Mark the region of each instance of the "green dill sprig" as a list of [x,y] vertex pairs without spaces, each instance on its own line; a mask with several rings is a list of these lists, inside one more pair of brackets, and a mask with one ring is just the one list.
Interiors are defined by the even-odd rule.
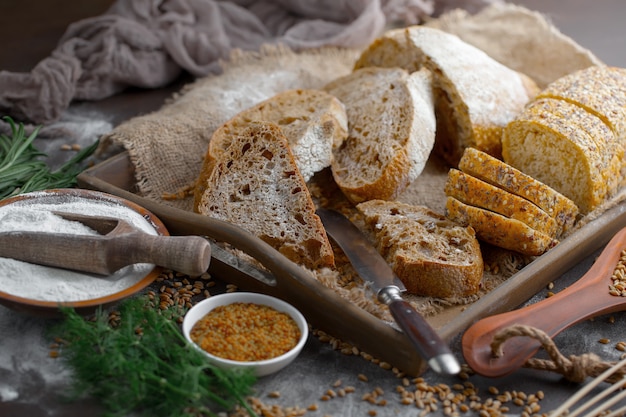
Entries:
[[52,329],[52,336],[63,341],[61,359],[66,361],[73,373],[74,398],[88,395],[100,401],[109,416],[125,416],[133,412],[147,416],[180,417],[215,416],[213,409],[229,411],[238,403],[252,416],[256,415],[244,399],[250,394],[256,378],[250,371],[221,369],[208,362],[205,356],[187,342],[176,323],[176,313],[165,313],[150,303],[146,296],[123,301],[119,306],[119,324],[111,323],[108,314],[99,310],[90,321],[80,316],[73,309],[62,308],[64,319]]
[[56,171],[52,171],[42,158],[48,157],[32,144],[42,126],[36,127],[28,137],[23,124],[16,125],[10,117],[3,117],[9,123],[11,130],[11,135],[0,134],[0,200],[9,197],[19,194],[46,189],[73,187],[76,183],[76,177],[83,169],[80,164],[95,151],[98,145],[98,140],[88,147],[82,149]]

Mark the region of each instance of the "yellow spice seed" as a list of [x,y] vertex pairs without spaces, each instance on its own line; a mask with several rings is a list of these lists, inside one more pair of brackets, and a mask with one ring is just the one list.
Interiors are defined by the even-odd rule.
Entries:
[[610,343],[610,340],[606,338],[601,338],[598,342],[602,344],[606,344]]
[[255,361],[273,358],[281,355],[292,349],[298,342],[301,333],[295,321],[287,314],[268,306],[250,303],[239,302],[217,307],[207,314],[194,325],[190,333],[191,339],[204,350],[213,355],[228,359],[242,361]]

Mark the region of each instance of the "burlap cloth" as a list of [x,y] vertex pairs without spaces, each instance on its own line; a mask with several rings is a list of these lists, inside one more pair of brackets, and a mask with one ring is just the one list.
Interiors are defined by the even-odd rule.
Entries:
[[[257,53],[234,51],[228,61],[221,62],[222,75],[204,77],[185,87],[157,112],[134,118],[122,124],[102,138],[101,151],[115,145],[127,150],[135,167],[138,191],[145,197],[185,210],[192,210],[192,198],[164,199],[164,195],[177,193],[192,185],[199,173],[208,142],[216,128],[238,112],[284,90],[295,88],[319,88],[334,79],[350,72],[359,50],[332,47],[296,52],[281,46],[265,46]],[[530,75],[542,85],[566,73],[601,62],[592,54],[558,31],[543,16],[518,6],[494,5],[474,16],[462,11],[454,11],[428,23],[454,33],[481,48],[504,64]],[[432,299],[420,297],[408,298],[424,314],[434,314],[447,306],[469,303],[494,288],[531,260],[507,251],[492,248],[485,251],[486,268],[481,292],[473,297],[462,299]],[[443,190],[448,168],[433,157],[422,174],[399,199],[408,203],[425,205],[443,214],[445,201]],[[356,304],[384,319],[389,319],[387,310],[377,303],[358,281],[349,267],[340,264],[338,270],[318,273],[316,278]],[[310,182],[310,190],[316,199],[338,194],[328,188],[334,186],[323,171]],[[529,45],[533,45],[534,53],[529,55]]]

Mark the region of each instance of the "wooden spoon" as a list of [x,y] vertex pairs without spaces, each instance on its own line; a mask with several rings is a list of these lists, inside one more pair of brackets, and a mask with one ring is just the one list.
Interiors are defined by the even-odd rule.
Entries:
[[611,279],[620,258],[622,250],[626,249],[626,227],[613,237],[589,270],[574,284],[553,296],[531,305],[513,311],[484,318],[471,326],[462,336],[462,352],[467,363],[476,373],[489,377],[501,377],[514,372],[538,351],[540,344],[537,340],[525,337],[517,337],[506,340],[502,346],[502,355],[497,357],[492,353],[491,344],[495,334],[512,325],[528,325],[539,329],[553,337],[570,326],[595,316],[623,310],[626,303],[626,297],[611,295],[608,288],[612,283]]

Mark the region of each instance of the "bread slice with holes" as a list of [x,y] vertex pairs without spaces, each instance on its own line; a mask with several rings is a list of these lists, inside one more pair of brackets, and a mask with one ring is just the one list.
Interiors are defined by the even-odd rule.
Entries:
[[356,69],[374,66],[383,67],[402,67],[410,72],[425,68],[433,73],[437,122],[437,137],[435,149],[450,165],[456,166],[465,148],[474,147],[497,157],[501,156],[501,136],[503,128],[523,109],[525,105],[539,90],[535,83],[527,77],[499,63],[477,48],[463,41],[459,37],[437,29],[421,26],[413,26],[408,28],[390,30],[364,50],[355,65]]
[[260,103],[242,111],[226,122],[213,133],[205,156],[200,176],[196,182],[194,206],[197,206],[206,186],[206,180],[210,173],[213,161],[226,151],[232,139],[243,132],[253,121],[273,123],[280,127],[289,141],[289,145],[302,175],[306,182],[317,172],[330,166],[333,147],[339,146],[347,136],[347,117],[343,104],[335,97],[321,90],[309,89],[294,89],[279,93]]
[[363,214],[367,225],[371,228],[376,240],[377,248],[406,287],[408,292],[422,296],[427,296],[448,298],[453,297],[464,297],[474,294],[479,290],[484,268],[481,250],[473,228],[460,225],[425,207],[390,201],[374,200],[356,205],[357,209]]
[[349,130],[347,139],[333,151],[332,174],[338,186],[350,201],[357,203],[373,199],[392,200],[420,175],[425,166],[434,144],[436,124],[432,97],[431,74],[425,70],[410,74],[405,70],[398,68],[380,68],[370,67],[357,70],[326,85],[324,90],[335,96],[344,104],[348,118]]
[[295,263],[313,269],[334,266],[333,251],[320,219],[315,213],[315,207],[285,136],[280,128],[274,124],[261,122],[251,122],[248,128],[231,138],[229,147],[218,155],[208,178],[206,188],[199,201],[198,212],[242,227],[266,242]]

